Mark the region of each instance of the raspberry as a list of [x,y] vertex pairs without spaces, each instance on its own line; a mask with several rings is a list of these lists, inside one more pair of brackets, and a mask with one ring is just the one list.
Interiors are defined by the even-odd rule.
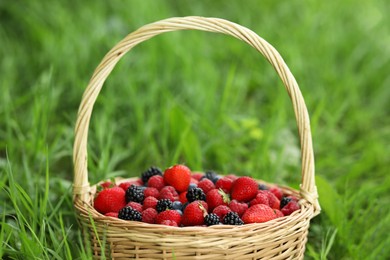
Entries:
[[159,175],[155,175],[151,177],[150,178],[147,184],[149,188],[150,187],[153,187],[157,189],[159,192],[165,185],[165,183],[163,177]]
[[204,219],[205,219],[205,223],[207,226],[216,225],[220,224],[220,220],[218,216],[216,214],[212,213],[211,213],[207,215],[206,215]]
[[281,211],[285,217],[286,216],[291,215],[292,213],[300,209],[299,203],[294,200],[291,200],[290,202],[281,209]]
[[250,201],[250,206],[252,206],[258,204],[262,204],[269,205],[269,199],[267,194],[266,191],[262,190],[259,190],[255,198]]
[[220,219],[223,219],[225,215],[229,212],[231,212],[231,209],[228,207],[224,205],[221,205],[214,208],[215,209],[211,212],[217,215]]
[[158,168],[153,166],[151,167],[141,174],[141,178],[143,182],[143,183],[147,183],[149,179],[153,176],[158,175],[162,176],[162,171]]
[[280,207],[280,200],[274,195],[275,194],[269,191],[266,191],[268,198],[269,202],[269,206],[274,209],[279,209]]
[[125,205],[128,206],[129,206],[136,210],[140,212],[142,212],[142,210],[143,206],[139,203],[132,201],[130,201],[130,202]]
[[276,209],[274,209],[274,210],[276,217],[277,218],[285,216],[284,215],[280,210]]
[[126,220],[141,221],[142,219],[142,214],[138,211],[132,208],[132,207],[127,206],[123,208],[118,212],[118,218]]
[[248,205],[247,203],[243,203],[239,202],[236,200],[232,200],[229,204],[229,208],[234,212],[235,212],[241,217],[246,210],[248,209]]
[[202,189],[205,194],[207,194],[210,190],[215,189],[215,187],[214,183],[210,180],[206,178],[205,178],[200,181],[199,180],[198,187],[198,188]]
[[236,212],[228,212],[223,219],[223,224],[230,225],[243,225],[244,223],[241,219]]
[[144,194],[145,198],[149,196],[156,197],[154,198],[158,198],[159,194],[159,192],[156,188],[152,187],[148,187],[144,190]]
[[168,199],[160,199],[162,200],[158,200],[156,207],[157,212],[161,212],[166,210],[174,208],[172,206],[172,201]]
[[206,201],[206,196],[202,189],[198,188],[194,188],[194,189],[189,190],[186,195],[188,202],[192,202],[197,200],[201,200]]
[[168,199],[172,201],[172,202],[178,200],[179,198],[178,194],[174,187],[170,186],[165,186],[165,187],[161,189],[159,194],[158,199]]
[[143,206],[143,210],[150,208],[152,208],[156,209],[156,206],[158,201],[155,197],[149,196],[144,199]]
[[138,186],[132,185],[126,190],[126,197],[125,195],[126,201],[127,202],[128,202],[132,201],[142,203],[144,199],[144,193],[142,188]]
[[155,223],[155,219],[158,213],[154,208],[146,208],[142,213],[142,222],[153,224]]
[[282,199],[283,195],[283,193],[281,189],[277,187],[273,187],[268,190],[273,193],[279,200]]
[[222,177],[224,178],[220,178],[215,184],[215,187],[218,189],[222,189],[225,193],[229,193],[231,189],[233,182],[233,180],[229,178],[226,177]]
[[197,180],[200,181],[200,180],[203,176],[203,174],[198,172],[196,172],[191,175],[192,178]]

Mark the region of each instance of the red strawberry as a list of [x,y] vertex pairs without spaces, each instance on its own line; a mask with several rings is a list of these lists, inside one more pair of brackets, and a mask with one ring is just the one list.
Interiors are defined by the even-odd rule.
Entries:
[[182,192],[187,190],[191,180],[191,172],[189,168],[187,166],[183,165],[175,165],[165,170],[164,173],[163,177],[165,182],[169,185],[173,186],[177,191]]
[[103,215],[110,217],[118,218],[118,213],[116,212],[110,212]]
[[114,187],[116,185],[110,181],[107,181],[100,184],[100,185],[103,189],[110,188]]
[[281,200],[283,196],[283,192],[280,188],[276,187],[273,187],[268,190],[275,195],[279,200]]
[[276,218],[283,217],[284,215],[280,210],[276,209],[274,209],[275,215],[276,213]]
[[230,208],[224,205],[221,205],[214,208],[215,209],[211,212],[217,215],[220,219],[223,219],[227,213],[233,211]]
[[262,204],[270,206],[269,205],[269,200],[267,192],[263,190],[259,190],[257,193],[256,197],[252,200],[250,202],[250,206],[252,206],[258,204]]
[[144,190],[144,194],[145,198],[149,196],[156,197],[154,198],[158,198],[159,194],[159,192],[156,188],[152,187],[148,187]]
[[165,183],[163,177],[159,175],[155,175],[151,177],[150,177],[148,181],[148,187],[153,187],[157,189],[159,192],[165,185]]
[[243,202],[248,202],[253,199],[256,195],[258,190],[258,183],[253,179],[249,177],[245,176],[243,177],[239,177],[235,182],[234,180],[233,185],[231,189],[231,198]]
[[158,201],[155,197],[149,196],[145,198],[143,202],[143,207],[142,205],[143,210],[144,210],[148,208],[152,208],[156,209],[156,206]]
[[198,188],[202,189],[205,194],[207,194],[210,190],[215,189],[215,185],[214,184],[210,179],[204,178],[198,183]]
[[164,225],[178,227],[178,225],[175,221],[169,220],[164,220],[159,224]]
[[208,206],[206,202],[202,201],[194,201],[187,205],[187,206],[184,210],[182,220],[182,224],[185,226],[190,226],[203,225],[204,223],[204,217],[207,213],[208,209]]
[[222,189],[213,189],[209,191],[206,196],[206,201],[210,209],[211,210],[220,205],[228,205],[228,204],[230,201],[229,195],[225,193]]
[[300,206],[297,201],[293,200],[291,200],[288,204],[281,209],[281,212],[285,215],[283,216],[287,216],[300,209]]
[[129,202],[125,205],[128,206],[129,206],[136,210],[140,212],[142,212],[143,206],[139,203],[132,201]]
[[203,176],[203,174],[198,172],[193,172],[192,177],[193,178],[199,181],[200,181],[200,180]]
[[158,213],[154,208],[147,208],[149,209],[145,209],[142,213],[142,222],[153,224],[155,223],[155,219]]
[[98,193],[97,196],[94,201],[94,206],[97,211],[103,214],[105,214],[111,212],[117,212],[124,207],[125,207],[126,203],[125,198],[125,192],[122,188],[118,187],[115,187],[111,188],[105,189]]
[[159,213],[158,214],[155,220],[155,223],[158,224],[162,224],[163,221],[170,220],[176,222],[178,226],[182,223],[181,222],[182,217],[178,211],[174,210],[166,210]]
[[178,193],[177,192],[174,187],[170,186],[164,186],[160,191],[158,198],[159,200],[162,199],[168,199],[172,201],[172,202],[179,199]]
[[274,209],[279,209],[280,207],[280,200],[274,195],[275,194],[267,190],[265,191],[268,197],[269,202],[269,206]]
[[248,204],[246,203],[239,202],[236,200],[232,200],[229,204],[229,209],[230,207],[231,211],[235,212],[241,217],[248,208]]
[[226,193],[230,193],[231,188],[233,183],[233,180],[229,178],[225,177],[221,177],[215,184],[215,185],[217,189],[221,189]]
[[183,204],[184,204],[188,201],[186,195],[187,195],[187,191],[180,193],[179,197],[179,201]]
[[123,189],[125,191],[133,184],[135,183],[132,182],[123,182],[119,184],[119,187]]
[[277,217],[275,211],[267,205],[261,204],[257,204],[248,208],[248,210],[243,214],[242,219],[243,220],[245,224],[254,223],[262,223],[276,218]]

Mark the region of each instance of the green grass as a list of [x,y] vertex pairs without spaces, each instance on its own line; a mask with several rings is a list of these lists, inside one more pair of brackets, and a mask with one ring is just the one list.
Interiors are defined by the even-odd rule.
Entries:
[[[150,1],[26,1],[0,1],[0,210],[0,259],[90,259],[91,251],[83,246],[81,234],[74,215],[71,192],[73,131],[78,107],[83,92],[93,71],[106,52],[128,33],[147,23],[173,16],[195,15],[221,17],[241,24],[253,30],[278,49],[298,81],[310,113],[316,161],[316,171],[322,214],[312,220],[306,254],[306,259],[390,259],[389,169],[390,161],[390,34],[390,8],[385,0],[363,1],[257,1]],[[214,169],[222,173],[237,173],[297,187],[300,181],[299,148],[296,125],[289,98],[272,68],[261,56],[248,46],[230,37],[202,32],[186,31],[161,35],[136,47],[120,62],[107,81],[97,101],[91,122],[89,141],[89,179],[91,183],[114,176],[135,176],[150,165],[157,165],[163,168],[178,162],[185,163],[194,170]]]

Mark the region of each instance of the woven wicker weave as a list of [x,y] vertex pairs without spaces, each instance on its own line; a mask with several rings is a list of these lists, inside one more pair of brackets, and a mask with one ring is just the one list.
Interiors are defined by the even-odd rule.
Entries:
[[[74,205],[81,225],[86,234],[85,238],[91,245],[95,258],[99,258],[103,255],[115,259],[141,258],[146,259],[302,259],[304,254],[310,220],[320,212],[314,176],[314,159],[309,118],[304,100],[295,79],[279,54],[271,45],[250,30],[237,24],[222,19],[197,17],[183,17],[163,20],[144,26],[127,36],[108,53],[96,69],[82,98],[78,114],[75,132],[74,153]],[[207,31],[230,35],[245,42],[260,52],[272,65],[282,80],[288,93],[291,98],[296,118],[301,145],[302,171],[302,180],[299,192],[287,187],[281,187],[285,193],[294,195],[300,198],[301,209],[289,216],[276,219],[265,223],[236,226],[221,225],[209,227],[174,227],[121,220],[103,216],[93,208],[93,199],[96,192],[96,185],[90,186],[88,180],[87,157],[87,142],[89,123],[94,104],[104,82],[122,56],[138,44],[156,35],[167,32],[188,29]],[[265,183],[270,186],[274,184]]]

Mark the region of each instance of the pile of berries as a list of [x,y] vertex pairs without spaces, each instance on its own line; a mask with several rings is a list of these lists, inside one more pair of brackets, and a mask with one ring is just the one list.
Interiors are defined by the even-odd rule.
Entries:
[[158,167],[150,167],[137,180],[122,182],[117,185],[110,182],[102,183],[94,201],[94,206],[97,211],[104,215],[130,221],[140,221],[153,224],[159,224],[171,226],[207,226],[223,224],[228,225],[240,225],[252,223],[262,223],[277,218],[289,215],[300,208],[297,197],[285,195],[279,187],[268,187],[247,176],[240,177],[234,175],[220,176],[211,171],[203,173],[193,172],[185,165],[175,165],[162,172]]

